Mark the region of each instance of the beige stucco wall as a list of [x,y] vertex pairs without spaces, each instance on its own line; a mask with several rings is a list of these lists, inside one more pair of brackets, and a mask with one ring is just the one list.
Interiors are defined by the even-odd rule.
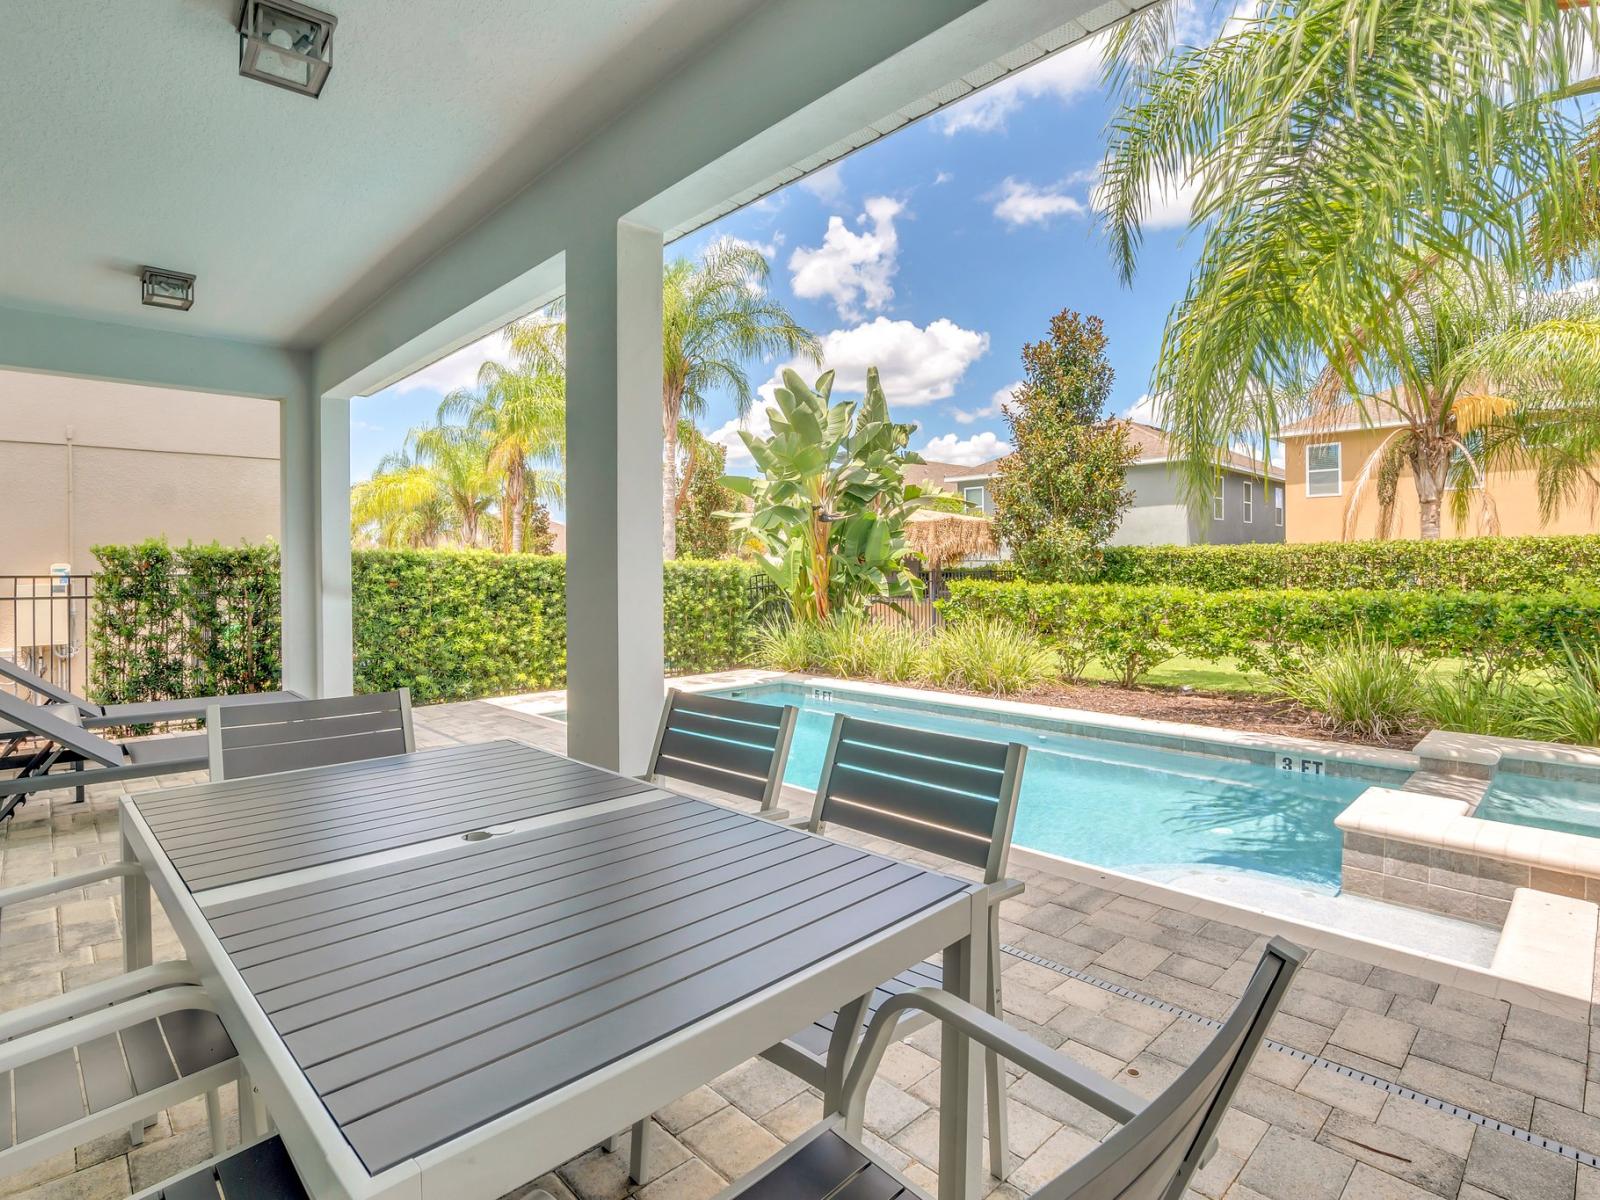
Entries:
[[[164,536],[174,543],[276,539],[279,532],[279,422],[276,402],[143,387],[22,372],[0,371],[0,479],[5,480],[0,508],[0,655],[19,653],[34,669],[45,669],[62,684],[82,691],[86,675],[83,653],[86,614],[82,602],[16,599],[37,594],[34,582],[2,578],[14,575],[45,575],[53,563],[67,562],[77,575],[97,570],[90,546]],[[57,648],[31,659],[28,647],[45,641]]]
[[[1290,543],[1337,541],[1344,539],[1347,506],[1364,464],[1391,430],[1357,430],[1316,436],[1286,437],[1286,535]],[[1541,523],[1533,472],[1505,472],[1491,478],[1489,492],[1498,515],[1500,533],[1506,536],[1595,532],[1600,526],[1600,514],[1585,503],[1566,507],[1547,523]],[[1306,492],[1306,446],[1338,441],[1341,445],[1341,495],[1309,498]],[[1408,470],[1399,482],[1390,537],[1414,538],[1419,535],[1418,509],[1414,483]],[[1366,540],[1377,536],[1376,486],[1369,484],[1359,506],[1351,540]],[[1459,528],[1451,515],[1447,497],[1442,520],[1443,537],[1478,536],[1486,532],[1481,523],[1482,499],[1475,498],[1468,521]]]
[[279,534],[278,411],[274,401],[185,392],[21,372],[0,371],[0,477],[5,480],[4,520],[0,522],[0,574],[44,573],[53,562],[69,562],[76,573],[94,571],[90,545],[164,535],[174,543],[263,541]]

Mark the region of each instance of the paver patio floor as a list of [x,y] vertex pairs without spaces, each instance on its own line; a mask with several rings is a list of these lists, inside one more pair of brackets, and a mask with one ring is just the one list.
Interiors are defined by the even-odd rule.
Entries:
[[[1330,1069],[1334,1062],[1593,1154],[1600,1154],[1600,1049],[1587,1026],[1321,951],[1312,952],[1270,1034],[1287,1049],[1263,1049],[1221,1130],[1220,1149],[1192,1189],[1209,1200],[1600,1200],[1600,1170]],[[1198,1018],[1223,1016],[1243,986],[1264,940],[1255,933],[1020,867],[1029,891],[1003,908],[1002,939],[1019,952],[1005,956],[1007,1021],[1138,1092],[1152,1094],[1170,1081],[1210,1035]],[[637,1190],[642,1200],[701,1200],[770,1154],[821,1116],[818,1096],[763,1060],[751,1060],[661,1111],[655,1177]],[[114,887],[105,883],[51,905],[40,902],[0,915],[0,1011],[53,995],[120,971],[120,929]],[[208,1156],[203,1101],[164,1112],[138,1148],[118,1134],[0,1182],[0,1195],[53,1200],[126,1196]],[[92,788],[88,804],[34,799],[0,835],[0,884],[11,885],[87,867],[117,853],[116,787]],[[889,1160],[931,1190],[936,1167],[937,1031],[929,1029],[889,1052],[868,1104],[869,1136]],[[1007,1199],[1036,1187],[1084,1153],[1110,1124],[1027,1075],[1014,1077],[1009,1110],[1014,1170],[995,1194]],[[418,709],[419,746],[510,737],[560,751],[565,727],[488,702]],[[562,1200],[616,1200],[627,1193],[626,1155],[593,1151],[537,1182]],[[179,957],[182,950],[157,911],[156,957]]]

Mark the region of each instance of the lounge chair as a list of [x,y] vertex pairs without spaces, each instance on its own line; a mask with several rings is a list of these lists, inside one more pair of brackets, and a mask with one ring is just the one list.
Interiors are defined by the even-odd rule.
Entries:
[[236,779],[414,752],[415,744],[409,689],[402,688],[392,692],[311,700],[282,700],[245,706],[213,707],[206,713],[209,767],[212,781]]
[[650,776],[680,780],[759,803],[761,816],[780,820],[787,815],[777,804],[798,713],[794,706],[773,706],[670,689],[668,693],[651,759]]
[[[170,699],[105,705],[99,704],[66,690],[9,659],[0,656],[0,676],[52,703],[70,706],[79,714],[84,729],[199,720],[211,706],[229,707],[303,697],[293,691],[281,691]],[[0,740],[6,736],[0,729]]]
[[[1032,1193],[1039,1200],[1178,1200],[1215,1148],[1215,1134],[1304,954],[1299,948],[1274,937],[1233,1012],[1195,1060],[1167,1088],[1148,1102],[1056,1051],[1051,1050],[945,992],[928,989],[904,993],[886,1002],[874,1018],[847,1078],[839,1105],[818,1125],[718,1195],[717,1200],[829,1200],[834,1197],[871,1197],[875,1200],[922,1200],[925,1194],[882,1162],[863,1140],[863,1119],[868,1087],[885,1051],[908,1013],[955,1026],[993,1053],[1023,1067],[1079,1102],[1115,1120],[1121,1127],[1072,1165]],[[941,1124],[952,1115],[941,1111]]]
[[15,773],[0,780],[0,822],[11,815],[33,792],[76,788],[81,802],[85,786],[204,769],[207,764],[207,736],[203,733],[113,741],[82,727],[77,710],[63,703],[40,707],[10,692],[0,691],[0,720],[26,732],[33,749],[16,750],[0,756],[0,770]]

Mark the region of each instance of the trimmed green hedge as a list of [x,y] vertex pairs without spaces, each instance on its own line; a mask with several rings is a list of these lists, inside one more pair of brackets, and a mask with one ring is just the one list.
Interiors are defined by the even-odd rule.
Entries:
[[1213,592],[1246,589],[1427,589],[1511,593],[1528,593],[1600,586],[1600,534],[1585,535],[1332,543],[1106,547],[1101,583],[1185,586]]
[[1524,595],[1412,590],[1249,590],[1217,591],[1161,586],[1034,584],[1019,582],[953,581],[940,610],[953,622],[979,618],[1001,618],[1033,630],[1057,648],[1069,675],[1096,659],[1128,683],[1167,659],[1179,655],[1204,659],[1232,658],[1251,669],[1281,670],[1305,652],[1323,649],[1361,627],[1372,638],[1434,658],[1461,657],[1500,667],[1523,668],[1557,663],[1563,656],[1563,640],[1580,648],[1600,644],[1600,591],[1541,592]]
[[[486,551],[354,551],[352,555],[355,688],[362,693],[409,686],[417,704],[562,687],[566,673],[564,557],[500,554]],[[102,564],[90,632],[93,654],[89,693],[102,701],[269,689],[279,680],[278,557],[276,547],[170,547],[160,541],[94,549]],[[722,669],[746,662],[766,593],[755,570],[739,562],[667,562],[664,581],[665,647],[669,670],[689,673]]]

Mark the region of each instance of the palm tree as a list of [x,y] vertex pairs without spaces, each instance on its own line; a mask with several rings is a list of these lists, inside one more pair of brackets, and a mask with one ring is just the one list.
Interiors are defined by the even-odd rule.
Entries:
[[[1395,455],[1417,459],[1425,488],[1449,460],[1451,402],[1416,383],[1434,368],[1412,360],[1443,281],[1467,281],[1476,299],[1512,278],[1538,290],[1595,241],[1600,158],[1581,152],[1587,136],[1572,99],[1596,88],[1597,80],[1573,78],[1572,64],[1591,59],[1600,17],[1594,7],[1539,0],[1271,0],[1257,18],[1236,20],[1209,46],[1170,48],[1161,15],[1131,24],[1113,44],[1112,78],[1124,89],[1125,102],[1111,124],[1098,202],[1115,258],[1125,279],[1135,272],[1143,218],[1162,188],[1192,183],[1197,190],[1190,223],[1205,239],[1185,296],[1169,316],[1151,389],[1162,397],[1190,502],[1205,505],[1217,481],[1215,449],[1240,435],[1273,436],[1285,414],[1278,399],[1316,373],[1350,393],[1389,370],[1419,419]],[[1498,301],[1485,309],[1491,325],[1509,314]]]
[[460,418],[463,435],[482,442],[487,470],[500,481],[501,550],[513,553],[521,552],[527,503],[559,501],[564,493],[565,393],[564,326],[534,316],[506,327],[514,363],[509,365],[490,360],[480,366],[477,389],[452,391],[439,406],[441,427],[450,418]]
[[378,462],[370,478],[353,486],[351,498],[352,530],[358,533],[365,532],[378,547],[389,549],[402,547],[419,548],[436,545],[448,527],[450,513],[431,471],[413,461],[404,450],[384,456]]
[[426,472],[438,494],[453,515],[455,529],[462,543],[470,547],[478,545],[481,519],[494,501],[497,489],[497,478],[491,462],[487,442],[479,432],[469,427],[447,425],[442,422],[434,426],[414,429],[407,435],[407,447],[418,468]]
[[753,358],[780,353],[805,356],[820,363],[820,344],[782,305],[767,295],[770,266],[758,249],[725,238],[709,245],[698,262],[678,258],[666,267],[663,278],[663,367],[662,416],[665,451],[663,459],[663,554],[668,560],[676,557],[676,521],[679,498],[678,475],[679,419],[695,419],[704,414],[710,393],[721,387],[731,393],[741,418],[749,413],[755,395],[743,365]]
[[1345,533],[1348,538],[1368,493],[1375,488],[1379,505],[1378,536],[1388,536],[1399,478],[1408,470],[1417,491],[1420,535],[1427,540],[1441,536],[1441,512],[1448,499],[1458,524],[1465,524],[1475,494],[1482,498],[1479,516],[1483,532],[1496,532],[1497,520],[1491,493],[1482,487],[1491,473],[1530,468],[1537,474],[1543,516],[1600,488],[1592,452],[1600,441],[1600,300],[1591,294],[1527,292],[1502,279],[1480,284],[1448,273],[1431,277],[1411,291],[1405,310],[1406,339],[1399,355],[1383,344],[1364,355],[1360,372],[1383,390],[1344,387],[1342,373],[1331,364],[1310,394],[1311,426],[1347,421],[1352,410],[1368,425],[1399,421],[1362,464],[1346,503]]

